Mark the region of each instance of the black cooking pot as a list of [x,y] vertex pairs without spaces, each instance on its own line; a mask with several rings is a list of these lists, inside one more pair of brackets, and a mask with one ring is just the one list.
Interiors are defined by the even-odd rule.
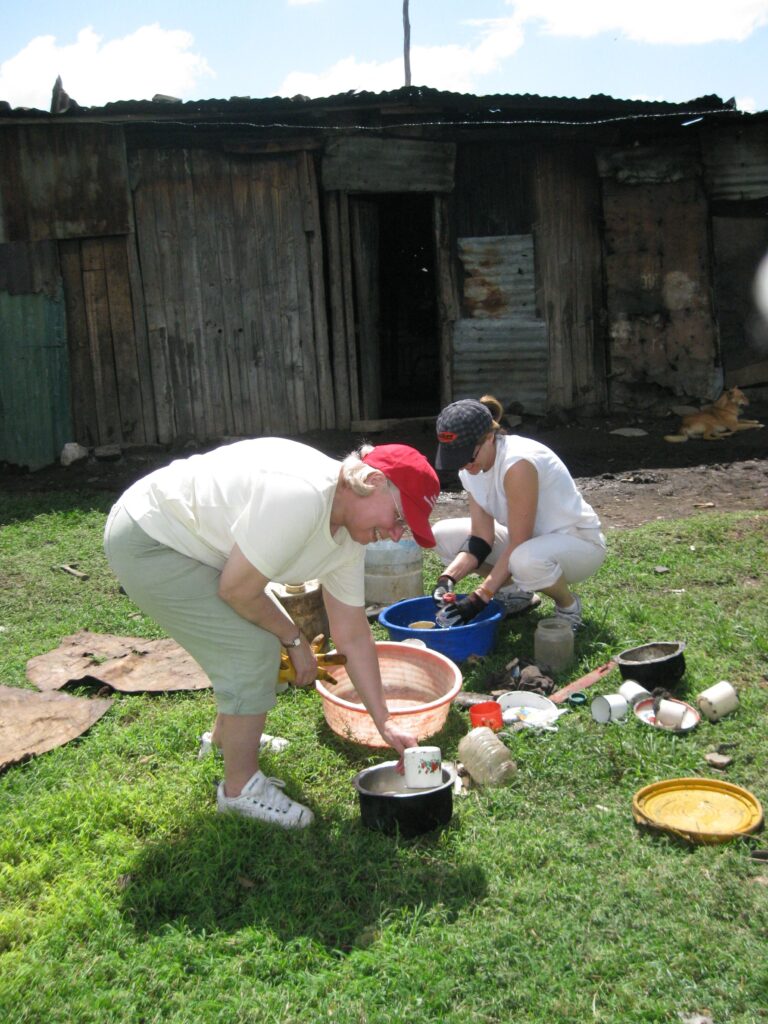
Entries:
[[683,653],[686,643],[681,641],[673,642],[655,642],[625,650],[615,658],[623,678],[635,680],[647,688],[654,688],[660,686],[671,686],[681,678],[685,671],[685,661]]
[[446,825],[452,817],[452,795],[455,776],[453,769],[442,766],[442,783],[430,789],[410,789],[406,786],[404,776],[396,771],[397,761],[390,761],[364,769],[353,778],[353,784],[358,792],[362,824],[368,828],[390,834],[398,833],[405,838],[414,837]]

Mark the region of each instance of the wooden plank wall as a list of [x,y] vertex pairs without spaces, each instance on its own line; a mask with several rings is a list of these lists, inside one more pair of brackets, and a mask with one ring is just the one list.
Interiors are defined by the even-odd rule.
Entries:
[[189,437],[201,440],[275,433],[298,433],[335,426],[336,416],[326,318],[317,188],[311,155],[305,152],[263,157],[225,155],[208,151],[143,149],[130,158],[135,192],[137,246],[152,361],[152,380],[158,414],[158,439],[164,443]]
[[600,232],[600,190],[592,149],[574,144],[555,147],[541,147],[537,150],[535,172],[535,195],[536,217],[534,228],[539,311],[547,323],[549,340],[548,359],[548,403],[550,407],[595,412],[607,405],[606,346],[601,325],[601,312],[603,308],[602,255]]
[[3,125],[0,135],[0,242],[78,238],[126,233],[129,229],[129,197],[123,133],[120,127],[103,125],[46,125]]
[[59,252],[64,288],[69,346],[72,416],[75,440],[87,445],[151,443],[156,440],[155,412],[148,353],[140,315],[134,316],[134,310],[140,311],[140,297],[131,293],[132,235],[59,242]]

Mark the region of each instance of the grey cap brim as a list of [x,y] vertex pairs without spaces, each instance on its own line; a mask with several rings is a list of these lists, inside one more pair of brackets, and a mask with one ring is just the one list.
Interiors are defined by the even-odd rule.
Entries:
[[457,471],[472,461],[476,444],[455,445],[439,443],[437,449],[435,461],[436,470],[444,471]]

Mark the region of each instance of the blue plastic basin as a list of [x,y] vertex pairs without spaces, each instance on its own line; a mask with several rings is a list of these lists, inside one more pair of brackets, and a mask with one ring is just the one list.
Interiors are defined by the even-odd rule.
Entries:
[[420,639],[430,648],[443,654],[457,662],[463,661],[471,655],[485,655],[493,648],[499,623],[502,617],[502,610],[500,604],[492,600],[486,609],[468,624],[449,628],[410,628],[410,623],[418,621],[435,621],[436,608],[433,600],[429,595],[400,601],[382,610],[377,619],[388,632],[390,640],[397,642],[408,639]]

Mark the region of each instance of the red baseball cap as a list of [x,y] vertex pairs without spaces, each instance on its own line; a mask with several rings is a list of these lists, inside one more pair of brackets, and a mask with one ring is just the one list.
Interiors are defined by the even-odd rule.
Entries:
[[414,448],[400,444],[378,445],[362,459],[364,463],[380,471],[398,488],[401,497],[403,514],[417,543],[422,547],[435,547],[436,542],[428,520],[440,493],[440,483],[436,473],[426,458]]

